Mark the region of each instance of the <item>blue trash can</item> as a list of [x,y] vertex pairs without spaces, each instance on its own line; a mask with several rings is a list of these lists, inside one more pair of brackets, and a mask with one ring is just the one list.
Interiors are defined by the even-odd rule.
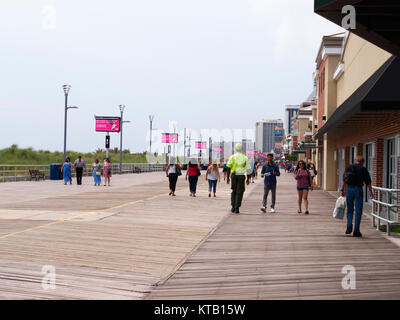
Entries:
[[60,173],[61,165],[59,164],[50,164],[50,180],[60,180]]

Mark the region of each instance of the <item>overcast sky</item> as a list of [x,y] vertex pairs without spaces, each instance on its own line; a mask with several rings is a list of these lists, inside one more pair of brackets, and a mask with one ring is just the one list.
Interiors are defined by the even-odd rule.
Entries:
[[[283,118],[284,105],[301,103],[312,91],[312,73],[315,67],[315,59],[322,36],[343,31],[338,27],[313,13],[313,0],[82,0],[1,0],[0,5],[0,111],[2,119],[0,149],[15,144],[36,149],[63,150],[64,101],[62,84],[71,83],[70,104],[79,106],[80,110],[69,110],[68,150],[91,151],[104,146],[104,134],[94,132],[94,115],[119,115],[118,104],[126,104],[125,118],[133,122],[125,126],[124,146],[132,151],[143,151],[147,148],[148,114],[155,114],[154,127],[168,132],[168,120],[178,120],[178,127],[252,129],[257,120]],[[119,138],[115,133],[111,138],[111,146],[119,146]]]

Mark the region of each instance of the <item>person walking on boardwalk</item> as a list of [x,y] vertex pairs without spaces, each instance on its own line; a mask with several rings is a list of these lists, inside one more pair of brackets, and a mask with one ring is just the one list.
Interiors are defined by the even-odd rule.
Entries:
[[257,180],[257,175],[259,164],[259,162],[257,161],[255,161],[253,167],[252,176],[251,174],[252,182],[253,184],[255,181],[256,178]]
[[189,182],[190,196],[195,197],[196,197],[196,192],[198,180],[198,177],[201,175],[199,165],[198,165],[196,160],[192,158],[189,162],[188,165],[186,173],[186,180],[189,180]]
[[98,159],[96,157],[95,161],[92,166],[93,170],[94,184],[96,186],[100,186],[101,182],[101,166]]
[[211,193],[213,190],[213,194],[215,198],[216,196],[216,192],[217,182],[220,182],[220,175],[218,166],[216,163],[212,163],[207,169],[206,178],[205,178],[209,185],[209,197],[211,197]]
[[108,186],[110,186],[110,181],[112,174],[112,164],[109,158],[106,158],[104,162],[103,174],[105,181],[104,187],[105,186],[106,186],[108,181]]
[[226,180],[227,172],[228,168],[226,162],[224,162],[223,167],[224,181]]
[[175,193],[178,176],[182,174],[181,173],[182,168],[179,163],[178,165],[174,157],[170,157],[169,162],[169,163],[166,168],[166,175],[169,180],[169,188],[170,190],[169,195],[176,196]]
[[67,185],[68,181],[71,185],[72,183],[72,166],[71,161],[69,157],[67,157],[64,164],[62,165],[62,169],[64,181],[64,184]]
[[302,213],[302,203],[304,199],[305,210],[305,214],[309,214],[308,204],[309,206],[308,198],[308,194],[310,189],[313,190],[313,182],[312,177],[306,166],[306,163],[302,160],[300,160],[296,168],[295,173],[295,178],[297,181],[298,203],[298,213]]
[[371,183],[372,183],[370,175],[367,169],[363,165],[365,160],[363,156],[359,155],[356,158],[355,163],[347,167],[343,176],[343,180],[341,188],[341,195],[346,196],[347,208],[347,228],[345,234],[351,234],[353,230],[353,225],[354,205],[355,207],[355,223],[353,235],[355,237],[363,237],[360,231],[360,227],[363,210],[363,203],[364,199],[363,192],[363,187],[364,183],[367,185],[371,199],[374,197]]
[[276,193],[277,181],[276,177],[281,175],[280,174],[279,166],[273,162],[274,157],[271,153],[267,155],[267,162],[263,166],[261,172],[261,177],[264,178],[264,193],[262,206],[261,211],[265,213],[267,205],[267,201],[270,190],[271,191],[272,197],[270,213],[274,213],[275,211]]
[[74,166],[76,173],[77,184],[80,185],[82,185],[82,180],[83,170],[86,166],[86,164],[84,160],[83,161],[81,155],[79,155],[77,160],[75,160],[74,165]]
[[308,159],[307,165],[307,169],[310,173],[312,177],[313,181],[313,186],[314,184],[314,180],[318,173],[314,164],[315,163],[312,163],[311,159]]
[[251,169],[247,156],[242,153],[242,144],[236,144],[235,149],[236,153],[230,157],[226,167],[228,167],[227,174],[227,184],[229,184],[232,177],[231,190],[231,206],[232,204],[231,212],[234,213],[239,214],[242,201],[245,190],[245,183],[249,184],[251,178],[247,177],[247,182],[246,179],[246,175],[247,171]]

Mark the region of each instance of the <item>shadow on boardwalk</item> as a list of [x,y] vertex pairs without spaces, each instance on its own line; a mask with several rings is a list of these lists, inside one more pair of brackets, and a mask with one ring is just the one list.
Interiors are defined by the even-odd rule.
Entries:
[[[344,235],[345,221],[339,221],[331,218],[335,200],[332,196],[322,191],[314,191],[310,196],[310,216],[297,214],[297,198],[293,175],[287,174],[279,179],[276,214],[267,213],[263,214],[259,211],[262,197],[263,187],[260,183],[243,204],[242,215],[232,215],[219,228],[186,262],[168,281],[154,290],[147,298],[152,299],[400,299],[400,249],[372,228],[364,216],[361,230],[364,236],[362,239]],[[356,290],[346,290],[342,289],[342,268],[347,265],[355,266],[356,274]]]

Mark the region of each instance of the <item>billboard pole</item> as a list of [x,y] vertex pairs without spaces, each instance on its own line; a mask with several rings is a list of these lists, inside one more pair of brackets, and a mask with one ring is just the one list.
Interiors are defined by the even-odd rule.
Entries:
[[110,157],[109,156],[110,139],[109,133],[108,131],[106,134],[106,158]]

